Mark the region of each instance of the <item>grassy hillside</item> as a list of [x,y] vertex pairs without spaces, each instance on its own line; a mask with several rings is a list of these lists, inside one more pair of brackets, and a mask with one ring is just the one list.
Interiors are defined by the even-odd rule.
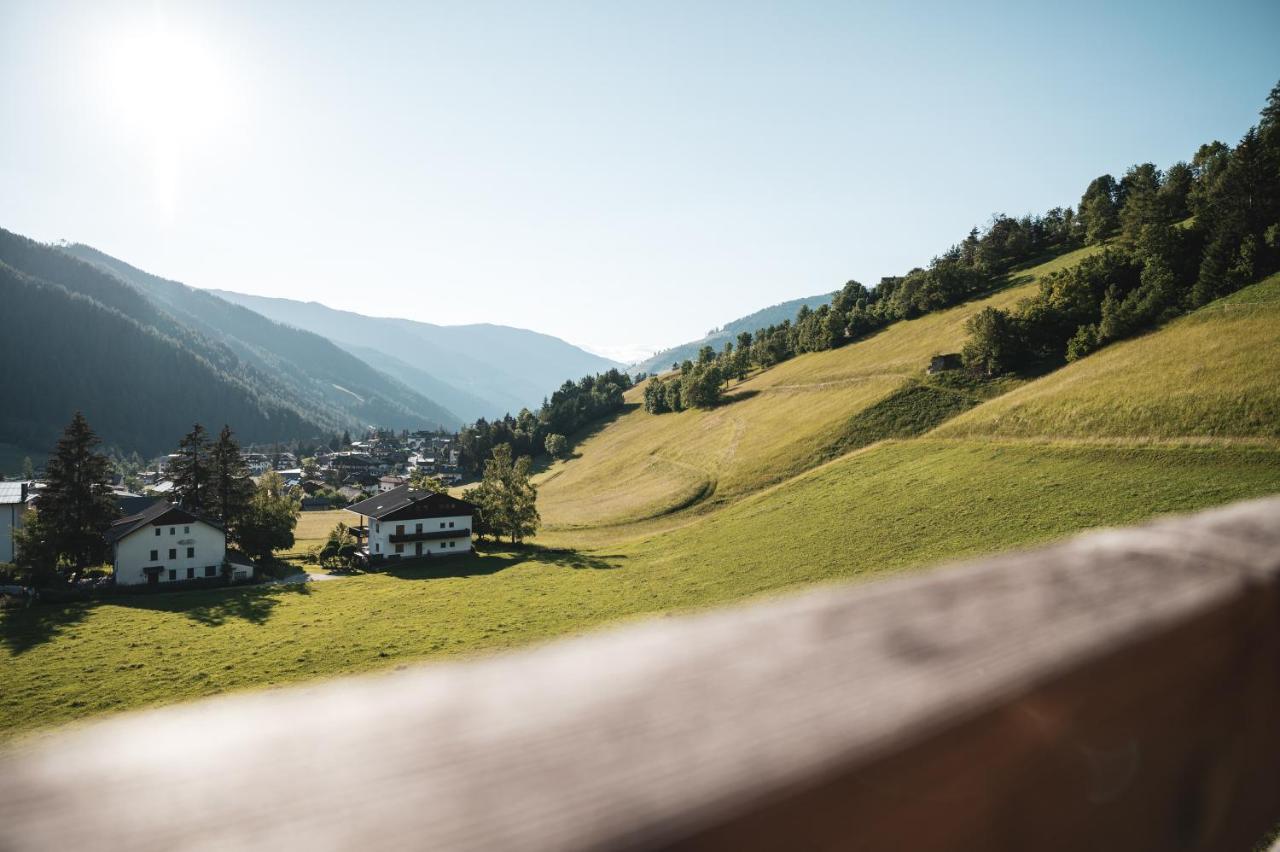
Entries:
[[[107,711],[528,643],[623,619],[728,602],[810,583],[878,575],[942,560],[1034,544],[1100,525],[1118,525],[1280,491],[1280,441],[1258,425],[1251,406],[1225,407],[1212,432],[1190,432],[1177,421],[1163,434],[1124,414],[1129,400],[1159,400],[1163,365],[1197,361],[1196,348],[1232,338],[1173,383],[1189,400],[1237,381],[1251,399],[1272,399],[1277,287],[1273,279],[1163,329],[984,402],[962,384],[926,383],[918,376],[924,357],[958,345],[964,318],[978,303],[892,327],[854,347],[797,358],[740,386],[741,399],[716,411],[654,417],[631,411],[584,442],[581,455],[545,474],[542,513],[562,520],[527,549],[496,547],[471,557],[405,564],[393,571],[308,584],[125,597],[101,603],[36,607],[0,616],[0,738]],[[1048,438],[1054,428],[1011,435],[956,431],[961,422],[991,423],[1019,396],[1039,401],[1047,423],[1067,423],[1080,411],[1114,412],[1105,441]],[[296,556],[318,541],[343,512],[304,514]],[[639,519],[709,492],[700,509],[611,527],[600,520]],[[1071,401],[1080,385],[1061,378],[1085,369],[1098,371],[1087,404]],[[964,407],[970,412],[922,437],[865,442],[888,433],[915,434]],[[988,299],[1005,305],[1027,292],[1024,284]],[[567,524],[576,512],[598,525]],[[827,458],[851,442],[862,448]]]
[[[578,446],[577,458],[553,466],[541,479],[540,511],[550,529],[625,523],[661,516],[692,505],[714,505],[791,477],[847,450],[859,414],[902,388],[910,378],[921,373],[931,355],[957,350],[964,340],[966,319],[986,306],[1005,307],[1032,293],[1040,276],[1074,263],[1095,249],[1081,249],[1015,275],[1014,284],[990,297],[893,325],[864,340],[842,348],[794,358],[730,388],[729,403],[711,411],[692,410],[654,417],[636,408]],[[643,395],[643,385],[630,392],[628,399],[636,403]]]
[[1279,273],[1175,321],[1157,332],[1113,345],[950,422],[937,431],[939,436],[958,437],[1185,438],[1254,437],[1280,439],[1280,277]]

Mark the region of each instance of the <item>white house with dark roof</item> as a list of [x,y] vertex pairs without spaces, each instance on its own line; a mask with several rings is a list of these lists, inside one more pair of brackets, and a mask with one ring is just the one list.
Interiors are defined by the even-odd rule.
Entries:
[[29,482],[0,482],[0,563],[12,562],[15,556],[14,533],[21,528],[23,516],[27,509],[32,493]]
[[366,542],[363,551],[369,562],[428,556],[452,555],[469,552],[472,548],[472,524],[476,509],[471,503],[444,493],[412,490],[405,484],[351,505],[346,509],[362,517],[361,525],[353,531]]
[[[161,498],[135,514],[116,521],[105,534],[111,549],[114,581],[118,585],[161,585],[167,583],[221,577],[223,563],[227,556],[225,531],[218,523],[198,516]],[[252,574],[252,565],[232,565],[235,579],[248,579]]]

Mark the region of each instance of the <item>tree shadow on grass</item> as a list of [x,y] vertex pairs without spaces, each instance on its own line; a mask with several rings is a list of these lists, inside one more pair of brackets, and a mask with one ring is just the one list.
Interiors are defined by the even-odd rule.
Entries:
[[536,545],[522,545],[514,549],[497,552],[478,550],[465,556],[425,557],[387,564],[380,572],[403,580],[423,580],[472,577],[491,575],[520,564],[533,561],[565,568],[604,570],[620,567],[616,561],[628,558],[620,554],[594,555],[568,549],[547,548]]
[[53,639],[77,625],[86,618],[94,602],[78,602],[58,605],[35,605],[23,608],[11,608],[0,611],[0,644],[15,655],[21,654]]
[[259,625],[267,622],[275,609],[287,595],[310,595],[310,590],[305,583],[291,584],[259,585],[237,588],[130,597],[116,597],[102,603],[108,605],[180,614],[203,625],[215,627],[236,619]]

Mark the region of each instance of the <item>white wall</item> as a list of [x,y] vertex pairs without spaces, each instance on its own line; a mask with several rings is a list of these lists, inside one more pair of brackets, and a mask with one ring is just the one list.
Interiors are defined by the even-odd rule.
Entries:
[[[188,524],[165,525],[158,527],[148,524],[116,543],[115,550],[115,582],[120,585],[147,584],[147,577],[143,569],[148,566],[161,565],[160,584],[204,578],[206,566],[215,566],[215,576],[221,576],[221,565],[225,556],[225,536],[223,532],[205,523],[195,521]],[[187,578],[187,568],[194,568],[194,578]],[[169,559],[170,548],[176,550],[176,558]],[[194,556],[187,557],[188,547],[194,548]],[[151,550],[157,551],[155,560],[151,559]],[[177,572],[171,581],[170,571]]]
[[[367,518],[369,533],[368,546],[370,555],[374,557],[395,558],[396,554],[395,545],[388,540],[396,531],[397,525],[402,525],[406,534],[417,532],[417,524],[422,524],[422,532],[438,532],[456,528],[460,534],[449,539],[423,541],[423,555],[451,555],[471,551],[471,537],[469,531],[472,525],[472,517],[468,515],[457,516],[382,522]],[[404,542],[400,558],[413,558],[417,557],[416,542]]]
[[27,508],[26,503],[16,503],[0,505],[0,563],[12,562],[14,558],[13,533],[21,527],[22,518]]

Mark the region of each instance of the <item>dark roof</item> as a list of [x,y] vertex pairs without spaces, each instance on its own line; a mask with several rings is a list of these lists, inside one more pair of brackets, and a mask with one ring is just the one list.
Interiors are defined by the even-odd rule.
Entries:
[[154,497],[128,495],[119,495],[115,498],[122,517],[127,518],[139,514],[148,508],[158,500]]
[[104,536],[110,544],[116,542],[145,526],[197,522],[203,523],[223,531],[223,526],[217,522],[194,514],[162,498],[156,500],[137,513],[114,522]]
[[473,512],[475,507],[466,501],[454,498],[447,494],[428,491],[414,491],[406,484],[348,506],[348,510],[360,515],[381,520],[395,514],[401,517],[427,517],[447,511],[455,509],[459,512]]

